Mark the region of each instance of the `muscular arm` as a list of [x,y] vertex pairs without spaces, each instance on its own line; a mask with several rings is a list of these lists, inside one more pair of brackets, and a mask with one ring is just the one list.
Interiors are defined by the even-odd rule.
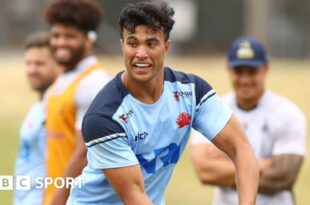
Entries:
[[[192,159],[198,175],[202,183],[225,187],[230,187],[235,186],[235,171],[232,162],[225,157],[224,153],[219,150],[210,144],[198,144],[192,146],[191,155]],[[259,181],[259,192],[265,194],[273,194],[280,191],[287,190],[291,189],[295,182],[303,161],[303,157],[298,155],[288,154],[283,155],[278,155],[267,159],[263,159],[259,160],[260,170],[261,175]]]
[[[80,175],[83,169],[86,165],[87,164],[86,153],[86,147],[84,143],[81,131],[77,130],[76,133],[76,141],[77,143],[76,148],[67,165],[66,168],[65,172],[64,177],[76,177]],[[59,189],[58,189],[52,201],[51,205],[65,205],[70,193],[70,188],[68,189],[64,187],[65,188]]]
[[191,152],[191,157],[196,171],[200,180],[203,184],[207,184],[225,187],[230,187],[235,186],[235,170],[234,165],[231,160],[227,156],[227,155],[211,144],[196,144],[192,145]]
[[280,191],[285,190],[291,190],[295,182],[303,161],[303,157],[298,155],[290,154],[284,154],[282,155],[277,155],[272,157],[272,164],[273,164],[271,168],[264,170],[261,171],[261,173],[259,185],[259,191],[260,193],[269,194],[273,194]]
[[[235,169],[234,165],[227,155],[214,146],[215,145],[204,143],[196,144],[192,145],[191,154],[192,161],[196,170],[198,176],[202,184],[206,184],[224,187],[236,187],[235,180]],[[270,167],[271,167],[272,161],[271,159],[261,159],[257,162],[259,162],[259,166],[260,170],[265,170]]]
[[224,128],[212,141],[218,148],[227,154],[234,164],[236,172],[235,177],[238,191],[239,201],[240,205],[254,205],[258,186],[259,174],[258,164],[250,145],[248,142],[245,134],[241,127],[241,126],[236,117],[233,115]]
[[136,166],[131,166],[127,167],[119,168],[104,169],[103,171],[109,182],[114,189],[120,197],[124,203],[126,205],[150,205],[152,204],[146,193],[144,189],[144,183],[142,174],[139,166],[135,165]]

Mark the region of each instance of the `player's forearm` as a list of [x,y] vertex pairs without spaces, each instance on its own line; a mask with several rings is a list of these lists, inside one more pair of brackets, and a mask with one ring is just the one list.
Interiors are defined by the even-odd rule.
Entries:
[[203,184],[216,185],[216,186],[229,187],[235,186],[235,170],[234,166],[232,162],[227,160],[218,159],[216,160],[210,160],[197,164],[196,167],[199,178]]
[[238,191],[239,201],[239,205],[255,205],[256,198],[258,186],[259,176],[259,170],[258,163],[255,157],[250,145],[242,128],[237,118],[233,115],[224,128],[212,141],[215,145],[229,156],[235,165],[236,183]]
[[[194,163],[197,170],[200,181],[204,184],[214,185],[218,186],[227,187],[234,187],[236,186],[235,181],[235,169],[234,164],[230,161],[226,159],[203,159],[199,162]],[[272,164],[271,159],[261,159],[263,160],[259,160],[259,166],[261,171],[263,171],[269,168]],[[262,182],[264,187],[266,185],[267,182]]]
[[279,192],[279,191],[288,190],[292,189],[302,164],[303,158],[302,156],[295,155],[289,154],[285,154],[287,155],[281,155],[272,157],[273,165],[273,166],[268,169],[262,171],[261,174],[259,184],[259,191],[260,193],[269,194],[273,194]]
[[270,195],[274,194],[280,191],[287,190],[289,190],[293,187],[285,180],[273,180],[267,179],[263,177],[260,177],[259,186],[259,190],[258,188],[259,193]]
[[132,192],[128,194],[125,195],[127,196],[121,196],[121,198],[125,205],[135,205],[139,204],[144,205],[152,205],[152,203],[148,197],[145,192]]
[[116,168],[104,169],[103,171],[109,182],[115,191],[121,199],[125,205],[135,205],[139,204],[144,205],[151,205],[152,203],[145,191],[144,181],[140,166],[139,165],[136,165],[132,166]]
[[257,161],[249,145],[245,145],[241,149],[237,149],[235,158],[231,158],[234,162],[236,171],[236,181],[238,192],[239,197],[240,205],[254,205],[255,203],[258,185],[259,177],[259,170]]
[[[82,149],[78,150],[76,150],[72,156],[67,166],[63,177],[65,178],[70,177],[74,177],[74,178],[80,175],[84,167],[86,166],[87,162],[86,155],[86,151]],[[66,188],[65,186],[62,188],[57,190],[57,191],[52,201],[52,204],[50,205],[65,205],[70,193],[70,188]]]
[[67,166],[66,167],[65,173],[65,177],[76,177],[80,175],[83,169],[87,164],[86,150],[79,150],[81,151],[76,151],[72,156]]
[[52,200],[50,205],[66,205],[66,203],[70,193],[70,189],[66,188],[61,188],[63,189],[58,189],[55,194]]

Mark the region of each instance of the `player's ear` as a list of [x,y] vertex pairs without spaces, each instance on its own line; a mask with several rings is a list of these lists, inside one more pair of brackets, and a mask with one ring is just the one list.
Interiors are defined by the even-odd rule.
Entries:
[[229,76],[232,72],[233,70],[230,66],[229,68],[229,63],[230,62],[226,61],[226,70],[229,74]]
[[122,50],[123,52],[124,50],[124,42],[122,38],[120,38],[120,43]]
[[92,42],[89,40],[88,39],[85,43],[85,45],[88,50],[92,50],[93,46],[93,42]]
[[229,73],[230,70],[228,61],[226,59],[226,69]]
[[166,54],[170,48],[170,45],[171,43],[169,39],[165,41],[165,48]]
[[268,73],[268,72],[270,69],[269,62],[267,62],[264,67],[266,73]]

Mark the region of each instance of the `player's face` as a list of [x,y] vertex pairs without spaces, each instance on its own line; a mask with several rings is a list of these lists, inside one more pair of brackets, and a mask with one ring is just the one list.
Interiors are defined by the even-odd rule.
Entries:
[[165,40],[165,36],[162,29],[155,30],[146,26],[137,26],[134,33],[132,33],[125,29],[122,34],[121,44],[124,56],[125,65],[129,76],[136,81],[141,82],[148,82],[150,81],[163,72],[164,63],[164,59],[170,45],[170,41]]
[[261,95],[264,89],[264,85],[266,76],[268,69],[268,67],[266,66],[259,68],[254,68],[242,66],[243,67],[232,68],[228,68],[230,75],[231,81],[238,98],[245,100],[257,99],[257,97]]
[[64,66],[65,71],[68,71],[74,68],[82,59],[86,57],[90,44],[90,43],[87,37],[83,32],[72,26],[65,25],[59,24],[54,24],[51,29],[51,36],[50,41],[52,53],[55,60],[59,64]]
[[49,48],[45,47],[32,47],[27,50],[25,54],[26,73],[31,87],[35,90],[42,93],[49,87],[56,78],[57,76],[56,64],[51,55]]

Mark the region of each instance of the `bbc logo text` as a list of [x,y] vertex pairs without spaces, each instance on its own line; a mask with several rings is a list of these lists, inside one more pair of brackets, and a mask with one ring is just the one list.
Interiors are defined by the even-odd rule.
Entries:
[[72,187],[75,188],[81,188],[82,186],[82,178],[80,177],[72,178],[74,177],[65,177],[67,178],[60,177],[54,178],[54,179],[50,177],[38,177],[34,178],[30,176],[12,176],[6,175],[8,176],[0,176],[0,190],[30,190],[34,188],[35,189],[45,189],[49,186],[53,186],[57,189],[68,188]]

